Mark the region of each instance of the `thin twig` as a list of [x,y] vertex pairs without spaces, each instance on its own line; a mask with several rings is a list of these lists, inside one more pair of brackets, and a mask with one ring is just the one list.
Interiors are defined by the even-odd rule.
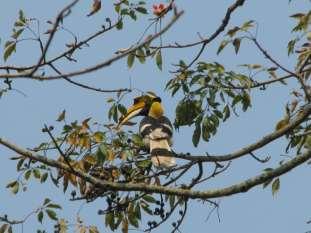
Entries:
[[[72,80],[65,76],[63,76],[63,79],[70,83],[83,88],[94,91],[104,93],[110,93],[115,92],[119,93],[124,92],[131,92],[131,89],[126,88],[114,89],[104,89],[92,87],[78,82]],[[55,67],[52,63],[49,63],[49,65],[57,74],[62,75],[62,74],[59,69]]]
[[52,29],[50,31],[49,37],[45,46],[43,49],[41,56],[38,61],[36,66],[30,71],[29,76],[32,76],[38,69],[40,65],[43,61],[45,58],[46,54],[53,39],[60,22],[63,20],[64,14],[66,12],[70,10],[79,0],[75,0],[68,5],[62,10],[60,12],[57,16]]
[[63,158],[66,163],[70,169],[74,172],[75,171],[71,165],[69,160],[68,159],[67,155],[62,151],[53,135],[52,134],[50,130],[47,126],[48,125],[44,125],[44,128],[45,130],[48,134],[52,140],[57,150]]
[[202,44],[202,45],[199,51],[195,57],[183,70],[186,70],[192,66],[199,58],[205,49],[206,46],[217,37],[220,33],[224,31],[229,22],[231,15],[236,9],[244,4],[245,0],[238,0],[228,8],[224,18],[223,19],[221,24],[217,29],[211,36],[204,40],[199,42],[193,43],[191,46],[198,44]]
[[182,11],[177,13],[165,27],[160,31],[149,37],[145,41],[130,49],[123,53],[116,55],[109,59],[103,62],[93,66],[84,69],[61,75],[51,76],[40,76],[33,75],[31,76],[27,73],[16,74],[12,74],[0,75],[0,79],[3,78],[19,78],[36,80],[40,81],[55,80],[62,79],[64,75],[68,78],[81,75],[83,74],[90,73],[111,65],[113,63],[125,57],[129,54],[146,45],[147,44],[149,44],[154,40],[163,34],[170,29],[173,24],[182,16],[184,12]]

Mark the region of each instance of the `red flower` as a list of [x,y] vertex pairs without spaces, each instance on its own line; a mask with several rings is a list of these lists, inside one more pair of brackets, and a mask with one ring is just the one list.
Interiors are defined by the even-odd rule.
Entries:
[[161,4],[156,5],[158,4],[154,4],[153,7],[153,14],[159,17],[163,16],[165,13],[167,9],[167,5],[166,7],[163,3],[159,3]]

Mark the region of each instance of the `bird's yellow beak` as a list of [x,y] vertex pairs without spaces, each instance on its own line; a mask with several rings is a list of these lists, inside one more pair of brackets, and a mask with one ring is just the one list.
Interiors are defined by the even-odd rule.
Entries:
[[131,106],[127,109],[127,113],[123,116],[121,117],[117,126],[118,129],[132,118],[140,114],[140,112],[144,109],[145,105],[145,102],[141,101],[140,101]]

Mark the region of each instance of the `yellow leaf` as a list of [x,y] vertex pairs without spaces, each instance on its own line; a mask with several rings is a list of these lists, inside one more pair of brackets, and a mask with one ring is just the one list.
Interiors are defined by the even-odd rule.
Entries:
[[84,148],[89,149],[91,145],[91,141],[90,140],[89,135],[84,135],[80,138],[79,142],[79,146],[82,148]]
[[104,138],[104,134],[102,132],[98,131],[94,133],[93,136],[94,139],[96,143],[98,143],[102,142]]
[[112,150],[108,150],[107,153],[108,151],[108,160],[110,161],[114,160],[115,156],[115,155]]
[[91,12],[87,15],[88,17],[98,12],[101,8],[101,1],[99,0],[93,0],[93,4],[92,7]]
[[72,133],[68,136],[67,140],[68,144],[73,145],[74,146],[78,144],[77,135],[75,132],[73,133]]
[[58,221],[59,227],[59,232],[62,233],[67,233],[67,229],[68,229],[66,220],[65,219],[61,219]]
[[97,227],[95,226],[90,226],[89,229],[89,233],[99,233],[99,231]]
[[127,153],[124,151],[123,150],[120,154],[120,156],[122,160],[126,160],[127,158]]
[[112,172],[112,177],[116,179],[117,178],[118,178],[120,174],[118,170],[117,169],[113,169]]
[[129,223],[128,225],[128,219],[125,217],[122,222],[122,233],[128,233],[128,227]]
[[86,233],[87,229],[85,226],[79,226],[79,233]]
[[80,131],[80,133],[82,133],[87,132],[87,131],[89,128],[88,121],[92,118],[89,118],[85,119],[82,123],[82,127]]
[[91,165],[95,165],[97,162],[96,158],[94,156],[90,155],[86,155],[85,157],[84,155],[83,161]]
[[289,118],[287,115],[285,118],[279,121],[276,125],[275,130],[277,131],[285,127],[289,124]]

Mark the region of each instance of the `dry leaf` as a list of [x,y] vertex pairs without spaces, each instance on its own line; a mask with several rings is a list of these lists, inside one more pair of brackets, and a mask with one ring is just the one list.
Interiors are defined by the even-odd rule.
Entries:
[[101,8],[101,1],[99,0],[94,0],[93,3],[91,12],[87,15],[88,17],[98,12]]

